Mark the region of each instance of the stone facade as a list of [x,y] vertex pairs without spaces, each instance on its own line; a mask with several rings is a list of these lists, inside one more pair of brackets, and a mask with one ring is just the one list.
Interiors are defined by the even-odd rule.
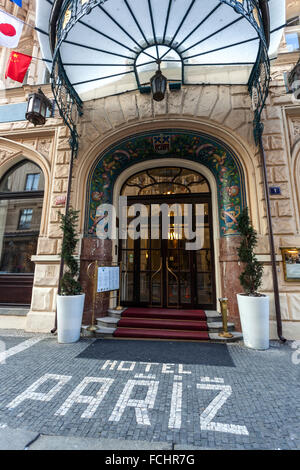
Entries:
[[[79,231],[82,242],[78,248],[78,255],[81,259],[81,278],[87,289],[87,301],[85,321],[89,321],[91,313],[90,292],[85,274],[87,265],[96,257],[90,254],[92,250],[84,236],[86,200],[86,190],[91,169],[98,155],[127,136],[144,132],[172,128],[206,133],[222,141],[238,155],[245,177],[246,198],[254,225],[259,235],[258,256],[265,264],[263,292],[271,296],[271,336],[276,339],[276,326],[272,293],[273,289],[266,214],[260,158],[253,136],[251,101],[246,86],[183,86],[181,90],[167,92],[166,99],[159,103],[153,101],[150,95],[144,95],[135,91],[83,103],[83,115],[78,125],[80,140],[79,152],[74,165],[71,198],[72,207],[80,210]],[[37,254],[32,258],[36,265],[31,306],[26,325],[27,331],[48,331],[54,326],[61,246],[61,233],[57,214],[65,209],[60,197],[66,195],[70,160],[69,131],[57,114],[42,127],[35,127],[26,121],[0,122],[0,176],[2,177],[9,168],[24,157],[38,164],[43,171],[45,179],[45,193]],[[272,78],[268,100],[263,114],[264,134],[263,138],[266,154],[269,184],[281,187],[281,195],[271,196],[273,226],[274,230],[284,335],[288,338],[300,338],[300,282],[286,283],[284,277],[280,246],[300,246],[300,104],[294,100],[292,95],[286,93],[283,77],[284,72],[291,70],[296,60],[295,55],[286,54],[272,63]],[[239,325],[235,295],[240,289],[238,274],[241,268],[236,255],[237,238],[223,240],[215,233],[215,251],[217,296],[229,296],[230,317]],[[0,91],[0,105],[25,102],[29,93],[36,89],[45,70],[40,61],[31,66],[27,84],[13,89],[11,80]],[[17,11],[12,3],[6,0],[4,8],[30,22],[34,20],[33,3],[23,0],[24,8]],[[40,54],[34,32],[28,28],[26,40],[19,51]],[[96,248],[98,258],[109,262],[113,256],[111,249],[107,246]],[[96,305],[97,315],[103,315],[108,304],[108,298]],[[43,84],[43,91],[51,98],[50,85]],[[2,49],[0,63],[5,64],[7,52]],[[33,38],[31,52],[26,48]],[[226,274],[235,270],[234,279]]]

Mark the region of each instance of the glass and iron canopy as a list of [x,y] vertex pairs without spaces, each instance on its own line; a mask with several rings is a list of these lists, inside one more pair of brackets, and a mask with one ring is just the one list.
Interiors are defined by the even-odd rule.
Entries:
[[[71,115],[70,104],[75,102],[80,113],[82,101],[90,100],[137,89],[150,91],[150,81],[159,66],[169,84],[190,85],[236,84],[249,86],[251,94],[254,84],[254,108],[262,104],[269,79],[269,57],[275,57],[285,21],[285,0],[91,0],[37,0],[37,27],[43,55],[52,71],[53,89],[56,100],[65,119],[72,127],[76,117]],[[61,87],[67,90],[68,97],[61,96]],[[262,91],[255,82],[261,80]]]

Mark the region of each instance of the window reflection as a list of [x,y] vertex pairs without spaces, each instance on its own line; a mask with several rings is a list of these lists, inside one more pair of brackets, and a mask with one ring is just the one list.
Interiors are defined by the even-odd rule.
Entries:
[[0,183],[0,274],[7,273],[34,273],[34,264],[31,260],[31,257],[36,254],[38,236],[39,232],[43,200],[44,180],[43,175],[39,167],[28,160],[24,160],[16,165],[7,172]]

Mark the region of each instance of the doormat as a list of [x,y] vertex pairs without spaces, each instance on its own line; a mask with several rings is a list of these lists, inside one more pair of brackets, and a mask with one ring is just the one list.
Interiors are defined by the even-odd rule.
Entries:
[[226,344],[193,342],[155,341],[97,339],[81,353],[76,357],[79,358],[102,360],[114,360],[138,362],[145,362],[190,364],[216,366],[235,367]]

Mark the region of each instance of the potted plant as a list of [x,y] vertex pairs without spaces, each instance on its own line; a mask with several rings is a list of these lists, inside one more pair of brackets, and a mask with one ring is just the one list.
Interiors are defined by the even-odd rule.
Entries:
[[254,250],[257,244],[257,234],[252,225],[249,217],[248,208],[246,207],[239,216],[238,221],[238,227],[241,237],[241,242],[238,251],[239,260],[244,264],[244,270],[239,277],[240,282],[245,292],[237,295],[237,298],[244,342],[247,347],[255,349],[260,349],[264,350],[269,348],[269,297],[258,292],[258,290],[262,284],[263,266],[257,259]]
[[78,280],[79,270],[79,266],[74,254],[78,240],[76,236],[76,226],[78,218],[78,212],[70,208],[65,215],[61,213],[59,214],[61,223],[60,227],[63,232],[63,238],[61,255],[64,263],[64,273],[60,282],[60,295],[57,296],[57,319],[58,343],[72,343],[78,341],[80,337],[82,319],[85,295],[82,292],[82,288]]

